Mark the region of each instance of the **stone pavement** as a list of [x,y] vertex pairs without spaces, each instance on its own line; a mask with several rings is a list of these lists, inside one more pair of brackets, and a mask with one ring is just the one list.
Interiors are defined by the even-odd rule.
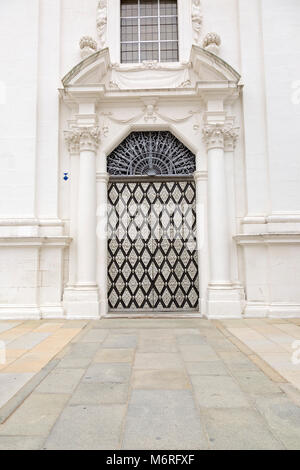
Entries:
[[[300,392],[282,372],[287,370],[287,357],[270,364],[263,352],[262,342],[286,345],[286,350],[268,350],[268,354],[290,354],[287,339],[282,343],[278,329],[294,340],[300,328],[300,322],[269,320],[238,320],[210,322],[202,319],[105,319],[98,322],[45,322],[39,323],[25,322],[12,328],[33,328],[33,332],[26,331],[10,349],[14,351],[26,350],[25,358],[14,359],[0,371],[3,378],[0,393],[3,402],[11,385],[9,374],[29,374],[27,386],[33,388],[21,399],[23,388],[9,401],[16,404],[0,427],[0,449],[181,449],[300,449]],[[300,366],[290,362],[292,377],[298,376]],[[10,329],[0,335],[1,341],[4,335],[14,330]],[[50,332],[49,337],[35,336]],[[273,369],[283,363],[285,368]],[[252,331],[264,337],[254,337]],[[34,353],[27,352],[31,345]],[[41,342],[36,345],[37,337]],[[269,333],[274,335],[270,340]]]

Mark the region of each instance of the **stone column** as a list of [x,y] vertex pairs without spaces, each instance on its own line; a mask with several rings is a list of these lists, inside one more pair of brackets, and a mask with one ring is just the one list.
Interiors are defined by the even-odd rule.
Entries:
[[102,152],[99,157],[99,163],[97,175],[97,198],[98,202],[97,215],[98,216],[97,231],[98,265],[98,274],[97,274],[99,289],[99,302],[100,316],[105,316],[108,312],[108,283],[107,285],[108,265],[107,253],[108,249],[107,228],[107,219],[108,189],[109,175],[106,170],[106,155]]
[[210,278],[207,299],[207,317],[212,318],[232,317],[233,318],[240,317],[242,309],[240,294],[232,282],[231,271],[231,247],[232,239],[231,226],[229,217],[228,198],[228,193],[226,181],[225,155],[224,150],[225,140],[230,128],[222,124],[209,124],[204,127],[203,131],[204,139],[207,145],[208,159],[208,226],[209,248],[209,258]]
[[78,186],[78,200],[77,223],[76,240],[73,241],[77,246],[77,270],[76,283],[74,288],[66,289],[64,299],[68,318],[99,318],[99,299],[98,288],[96,279],[97,251],[96,218],[97,203],[96,190],[96,153],[98,148],[100,137],[100,132],[98,127],[91,126],[89,127],[78,127],[73,130],[73,139],[78,142],[80,150],[80,156]]
[[[79,155],[80,153],[79,136],[76,131],[76,129],[65,132],[65,138],[68,148],[70,156],[70,171],[68,184],[70,185],[69,196],[70,225],[69,234],[73,241],[77,239],[77,228],[78,188],[79,166],[80,159]],[[77,246],[75,242],[70,244],[69,253],[69,275],[68,288],[72,287],[76,284],[77,274]]]
[[201,151],[196,155],[196,171],[194,174],[196,193],[196,216],[197,238],[198,261],[199,271],[199,302],[200,312],[202,316],[206,316],[206,296],[209,279],[208,274],[209,269],[208,264],[207,226],[207,193],[208,175],[206,165],[206,158]]
[[[233,127],[234,119],[232,121],[226,129],[224,135],[225,167],[226,165],[226,180],[228,196],[228,211],[230,228],[232,236],[237,235],[236,222],[236,201],[235,178],[235,169],[234,154],[239,132],[239,129]],[[231,276],[232,280],[237,286],[242,287],[238,279],[238,263],[237,246],[235,240],[231,238],[232,269]]]

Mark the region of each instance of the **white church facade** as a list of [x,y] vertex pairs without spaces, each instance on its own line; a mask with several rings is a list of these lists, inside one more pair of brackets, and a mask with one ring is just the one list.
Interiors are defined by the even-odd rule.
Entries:
[[87,319],[127,316],[199,316],[212,319],[254,317],[300,317],[300,160],[298,156],[300,120],[300,0],[9,0],[0,3],[1,40],[0,55],[0,319],[82,318]]

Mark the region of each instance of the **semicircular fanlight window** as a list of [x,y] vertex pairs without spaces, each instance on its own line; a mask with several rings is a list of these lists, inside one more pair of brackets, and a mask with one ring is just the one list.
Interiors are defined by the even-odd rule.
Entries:
[[129,176],[138,175],[143,176],[186,175],[191,175],[196,171],[195,162],[195,155],[186,147],[172,134],[166,131],[158,131],[154,132],[133,132],[108,156],[108,174],[115,176]]

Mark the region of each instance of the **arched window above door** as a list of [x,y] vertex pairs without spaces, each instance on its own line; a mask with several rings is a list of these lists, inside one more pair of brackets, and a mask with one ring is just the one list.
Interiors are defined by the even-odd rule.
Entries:
[[108,173],[113,176],[159,176],[192,175],[196,170],[195,155],[172,134],[167,131],[156,131],[154,132],[133,132],[108,156]]

